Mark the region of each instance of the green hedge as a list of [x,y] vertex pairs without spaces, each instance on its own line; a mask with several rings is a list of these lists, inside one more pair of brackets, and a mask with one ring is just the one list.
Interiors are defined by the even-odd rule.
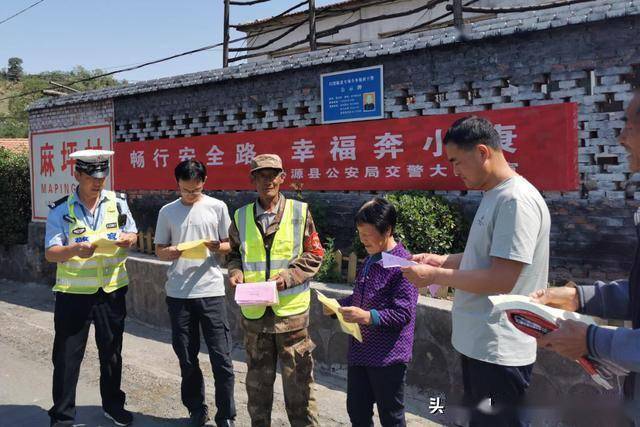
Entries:
[[324,244],[325,254],[320,268],[314,279],[323,282],[340,283],[344,281],[341,274],[335,270],[335,252],[334,239],[328,236]]
[[27,153],[16,153],[0,147],[0,243],[4,245],[22,244],[27,242],[28,232],[28,226],[31,216],[29,160]]
[[[423,192],[415,191],[391,193],[385,197],[397,208],[398,217],[394,234],[411,253],[428,253],[445,254],[463,252],[468,232],[468,224],[459,208],[439,196],[429,195]],[[361,256],[367,255],[356,234],[354,241],[353,249]]]

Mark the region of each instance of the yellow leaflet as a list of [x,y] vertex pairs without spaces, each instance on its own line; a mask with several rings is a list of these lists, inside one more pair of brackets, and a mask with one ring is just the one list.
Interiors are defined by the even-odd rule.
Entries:
[[210,240],[202,239],[193,241],[185,242],[178,244],[177,249],[182,252],[181,257],[188,259],[203,259],[207,258],[209,254],[204,242],[208,242]]
[[359,324],[345,321],[342,315],[339,311],[340,305],[337,300],[333,298],[329,298],[322,294],[320,291],[316,290],[317,296],[319,301],[337,316],[342,330],[345,333],[351,335],[360,342],[363,341],[360,329]]
[[116,252],[119,248],[115,245],[115,241],[104,238],[101,238],[92,242],[92,245],[97,246],[94,252],[94,256],[111,256],[116,254]]

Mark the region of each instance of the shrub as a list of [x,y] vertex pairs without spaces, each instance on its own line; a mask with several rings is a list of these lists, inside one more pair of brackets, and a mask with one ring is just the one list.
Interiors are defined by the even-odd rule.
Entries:
[[[406,192],[390,193],[385,197],[396,207],[398,214],[397,222],[394,234],[411,253],[427,253],[445,254],[463,252],[468,231],[468,225],[460,210],[440,196],[429,195],[423,192],[415,191]],[[352,248],[361,257],[367,255],[356,234]]]
[[325,254],[320,268],[318,272],[315,277],[315,280],[326,282],[341,283],[345,280],[342,279],[340,272],[336,271],[334,265],[336,260],[334,254],[335,249],[334,244],[334,239],[329,237],[328,237],[324,246]]
[[27,153],[16,153],[0,147],[0,242],[5,245],[19,244],[26,243],[28,235],[28,226],[31,216],[30,183],[29,162]]

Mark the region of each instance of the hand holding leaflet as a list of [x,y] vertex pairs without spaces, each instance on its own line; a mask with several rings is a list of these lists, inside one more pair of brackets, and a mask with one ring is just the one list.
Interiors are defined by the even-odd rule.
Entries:
[[[419,264],[414,261],[409,260],[390,254],[386,252],[382,252],[382,257],[383,267],[385,268],[404,267]],[[432,284],[428,286],[428,290],[431,296],[434,297],[436,296],[441,286],[436,284]]]
[[360,328],[358,324],[354,323],[346,322],[343,317],[339,310],[340,306],[337,300],[333,298],[329,298],[322,294],[320,291],[316,290],[317,296],[319,301],[330,311],[334,313],[339,321],[342,331],[352,336],[361,343],[363,341]]
[[90,243],[96,247],[93,256],[112,256],[116,254],[116,251],[120,248],[115,244],[117,240],[110,240],[103,237],[98,239]]
[[386,252],[382,252],[382,262],[384,268],[403,267],[415,265],[417,264],[416,262],[390,254]]
[[177,249],[182,252],[181,257],[187,259],[194,259],[198,260],[206,259],[209,254],[207,247],[204,244],[210,240],[204,239],[194,241],[184,242],[177,245]]

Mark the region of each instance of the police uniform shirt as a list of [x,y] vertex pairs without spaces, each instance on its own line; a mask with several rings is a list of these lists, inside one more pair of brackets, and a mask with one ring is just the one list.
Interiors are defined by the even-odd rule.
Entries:
[[[69,228],[70,222],[68,204],[66,200],[50,211],[47,219],[45,239],[45,249],[55,246],[64,246],[69,245]],[[76,217],[93,230],[97,229],[103,221],[106,203],[109,199],[107,190],[102,190],[99,202],[93,214],[82,203],[79,199],[77,191],[74,196],[74,213]],[[137,228],[126,200],[116,197],[116,202],[120,213],[126,215],[127,219],[126,224],[120,230],[126,233],[137,233]]]

